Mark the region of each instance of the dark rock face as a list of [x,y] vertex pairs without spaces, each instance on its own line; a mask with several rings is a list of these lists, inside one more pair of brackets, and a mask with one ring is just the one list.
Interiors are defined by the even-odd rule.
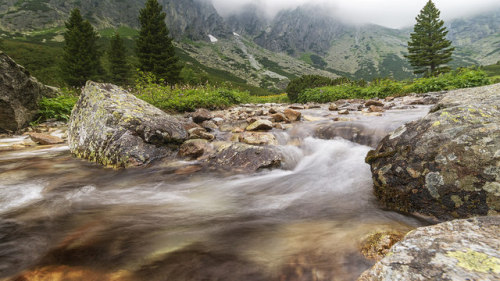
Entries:
[[449,92],[423,119],[404,125],[382,140],[377,149],[369,153],[366,160],[371,166],[375,188],[375,193],[379,200],[388,208],[395,210],[433,216],[440,219],[464,218],[478,215],[497,214],[500,210],[500,112],[498,107],[500,103],[500,84],[470,89],[465,89]]
[[[159,0],[167,15],[165,20],[172,37],[179,39],[186,37],[196,40],[209,40],[208,34],[220,37],[227,37],[230,33],[222,17],[220,17],[210,1],[188,0]],[[74,2],[62,0],[54,0],[36,1],[39,7],[33,8],[28,1],[21,2],[8,0],[7,3],[0,3],[0,24],[5,30],[14,31],[21,31],[43,29],[59,26],[63,26],[70,12],[75,6]],[[87,0],[78,2],[78,6],[85,17],[89,19],[94,26],[101,28],[126,25],[135,28],[139,28],[138,16],[139,12],[144,6],[145,0],[112,1],[108,0]]]
[[188,136],[183,122],[169,115],[118,87],[110,84],[100,84],[92,82],[88,82],[84,89],[80,98],[72,112],[69,125],[68,140],[71,152],[78,157],[99,163],[106,166],[117,167],[139,166],[160,158],[173,154],[172,148],[177,148]]
[[395,244],[384,258],[361,276],[357,281],[380,280],[500,280],[500,240],[498,236],[500,229],[500,216],[491,216],[462,220],[456,220],[418,229],[409,233],[403,240]]
[[215,153],[203,162],[209,169],[216,170],[222,170],[237,172],[254,172],[260,169],[273,168],[280,168],[283,160],[283,156],[275,146],[255,146],[242,143],[222,142],[214,143]]
[[35,116],[37,112],[39,100],[44,96],[56,96],[57,90],[39,83],[35,78],[30,76],[29,72],[21,66],[17,64],[7,55],[0,51],[0,133],[11,132],[15,132],[26,126]]
[[257,36],[254,40],[257,44],[273,51],[287,52],[291,55],[308,52],[324,55],[330,47],[332,41],[346,32],[348,28],[331,17],[322,13],[322,10],[315,6],[305,5],[292,10],[285,10],[280,12],[271,23],[270,27]]

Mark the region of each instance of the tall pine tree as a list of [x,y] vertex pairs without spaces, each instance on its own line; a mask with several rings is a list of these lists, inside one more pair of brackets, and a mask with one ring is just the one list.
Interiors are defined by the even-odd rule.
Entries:
[[109,70],[111,81],[116,84],[121,85],[127,84],[129,82],[130,74],[130,66],[127,62],[126,49],[124,45],[123,41],[118,33],[115,33],[110,42],[108,52]]
[[146,72],[151,72],[158,78],[164,79],[168,83],[172,84],[177,82],[181,79],[179,75],[182,68],[176,55],[172,40],[169,36],[169,32],[166,26],[165,21],[166,14],[162,11],[162,7],[157,0],[147,0],[144,8],[140,10],[139,20],[141,27],[138,39],[136,41],[136,52],[139,59],[139,70]]
[[83,86],[87,80],[96,79],[104,72],[100,62],[100,53],[97,45],[98,35],[88,20],[83,19],[78,8],[75,8],[71,13],[69,20],[65,24],[66,28],[66,32],[64,33],[65,45],[63,49],[63,59],[60,67],[62,76],[68,85],[73,86]]
[[414,31],[411,35],[411,39],[408,43],[408,54],[406,56],[413,68],[415,74],[423,74],[426,76],[434,76],[444,72],[449,71],[449,67],[445,65],[452,60],[451,56],[454,49],[451,45],[451,41],[447,40],[446,36],[448,32],[444,26],[444,21],[439,19],[440,12],[431,0],[429,0],[416,18],[417,22],[414,27]]

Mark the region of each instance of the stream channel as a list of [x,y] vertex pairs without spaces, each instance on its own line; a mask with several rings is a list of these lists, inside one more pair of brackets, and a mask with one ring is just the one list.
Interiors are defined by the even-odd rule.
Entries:
[[[275,132],[286,156],[285,169],[266,170],[251,174],[230,175],[215,173],[198,173],[179,175],[159,167],[140,168],[116,170],[103,168],[92,163],[72,157],[66,145],[37,147],[15,151],[0,152],[0,280],[159,280],[353,280],[375,263],[363,257],[359,249],[360,241],[374,231],[392,229],[405,232],[425,224],[415,218],[381,209],[374,198],[370,168],[364,161],[366,154],[382,137],[404,123],[420,118],[428,112],[429,106],[418,106],[412,109],[390,110],[380,117],[357,114],[348,115],[355,121],[343,122],[343,133],[347,139],[360,139],[348,128],[353,125],[364,128],[362,144],[339,138],[321,139],[312,137],[316,128],[335,124],[330,118],[320,118],[329,112],[324,109],[303,110],[312,120],[298,123],[290,130]],[[0,140],[4,143],[19,141],[23,136]]]

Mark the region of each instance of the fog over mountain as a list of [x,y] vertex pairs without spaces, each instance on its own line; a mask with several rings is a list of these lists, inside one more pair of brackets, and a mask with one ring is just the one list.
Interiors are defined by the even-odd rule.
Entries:
[[[262,10],[266,17],[272,18],[280,11],[286,9],[292,9],[305,4],[309,4],[319,6],[323,12],[328,12],[334,17],[348,23],[356,24],[371,23],[393,28],[399,28],[413,25],[415,17],[428,0],[241,0],[237,1],[231,0],[211,0],[219,13],[223,16],[228,16],[239,13],[247,8],[249,4],[253,4],[257,6]],[[441,10],[443,19],[448,20],[460,17],[472,16],[479,13],[492,9],[500,8],[500,0],[433,0],[437,7]]]

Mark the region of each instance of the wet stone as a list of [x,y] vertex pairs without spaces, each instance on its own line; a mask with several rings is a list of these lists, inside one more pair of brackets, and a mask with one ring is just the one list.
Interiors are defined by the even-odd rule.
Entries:
[[64,143],[64,141],[63,139],[49,134],[39,133],[30,133],[29,135],[32,140],[37,143],[43,145],[51,145]]
[[271,121],[267,120],[257,120],[251,124],[245,129],[248,131],[267,131],[272,129],[273,127],[273,125]]

